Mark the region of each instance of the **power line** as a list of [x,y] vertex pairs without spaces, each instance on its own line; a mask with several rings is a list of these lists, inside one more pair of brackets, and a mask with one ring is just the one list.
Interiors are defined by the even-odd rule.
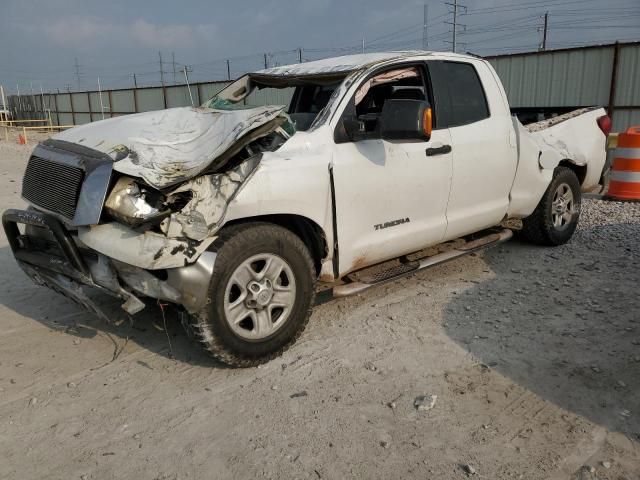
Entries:
[[460,8],[467,12],[467,7],[463,5],[458,4],[458,0],[454,0],[453,3],[445,2],[445,6],[446,5],[453,7],[453,12],[452,10],[453,18],[453,22],[444,22],[453,26],[452,33],[452,51],[456,54],[457,46],[457,30],[458,26],[466,27],[466,25],[462,25],[458,23],[458,13],[459,15],[458,9]]
[[80,70],[81,66],[78,62],[78,58],[76,57],[75,56],[74,67],[75,75],[77,83],[78,88],[80,91],[81,87],[81,80],[82,74]]
[[159,57],[160,75],[160,79],[162,87],[164,87],[165,86],[163,64],[162,55],[160,51],[158,53]]
[[423,29],[422,46],[423,50],[428,50],[428,35],[427,31],[428,25],[428,6],[426,2],[425,1],[423,12]]

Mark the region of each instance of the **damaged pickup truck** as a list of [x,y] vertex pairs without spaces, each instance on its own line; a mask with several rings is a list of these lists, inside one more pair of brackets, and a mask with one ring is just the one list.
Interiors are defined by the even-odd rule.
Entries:
[[[199,108],[178,108],[107,119],[62,132],[36,146],[23,176],[22,197],[32,205],[26,210],[7,210],[2,220],[12,251],[22,269],[37,283],[64,294],[108,321],[110,317],[93,302],[86,289],[91,286],[121,299],[123,310],[133,315],[145,307],[145,296],[177,305],[186,329],[216,358],[233,366],[253,366],[278,356],[300,336],[309,318],[317,291],[338,297],[357,293],[367,288],[511,238],[512,231],[498,226],[507,219],[523,219],[522,236],[538,244],[559,245],[569,241],[579,220],[581,193],[599,185],[605,164],[605,143],[610,121],[601,108],[586,109],[525,127],[511,114],[504,90],[491,65],[482,59],[449,53],[399,52],[355,55],[263,70],[241,77]],[[268,90],[293,92],[289,106],[250,106],[258,91]],[[425,248],[440,246],[428,256]]]

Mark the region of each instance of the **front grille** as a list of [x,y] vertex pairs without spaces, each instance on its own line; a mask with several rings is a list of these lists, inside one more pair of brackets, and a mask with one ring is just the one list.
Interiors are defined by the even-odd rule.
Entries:
[[69,219],[73,219],[84,175],[82,168],[72,166],[38,157],[33,155],[29,161],[23,178],[22,195],[28,201],[51,212],[58,213]]

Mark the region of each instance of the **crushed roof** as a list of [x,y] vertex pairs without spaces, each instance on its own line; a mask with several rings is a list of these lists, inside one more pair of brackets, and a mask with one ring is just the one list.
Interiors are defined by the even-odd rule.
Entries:
[[422,56],[431,54],[434,52],[422,51],[401,51],[399,52],[384,52],[346,55],[308,62],[281,66],[261,70],[255,73],[259,75],[282,76],[298,76],[341,73],[348,73],[360,69],[369,65],[389,60],[409,57],[414,56]]

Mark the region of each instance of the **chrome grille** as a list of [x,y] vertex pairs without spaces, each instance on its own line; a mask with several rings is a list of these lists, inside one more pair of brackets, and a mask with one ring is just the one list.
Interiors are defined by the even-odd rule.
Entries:
[[29,161],[23,178],[22,195],[28,201],[51,212],[58,213],[69,219],[73,219],[85,171],[78,167],[56,162],[35,156],[32,156]]

